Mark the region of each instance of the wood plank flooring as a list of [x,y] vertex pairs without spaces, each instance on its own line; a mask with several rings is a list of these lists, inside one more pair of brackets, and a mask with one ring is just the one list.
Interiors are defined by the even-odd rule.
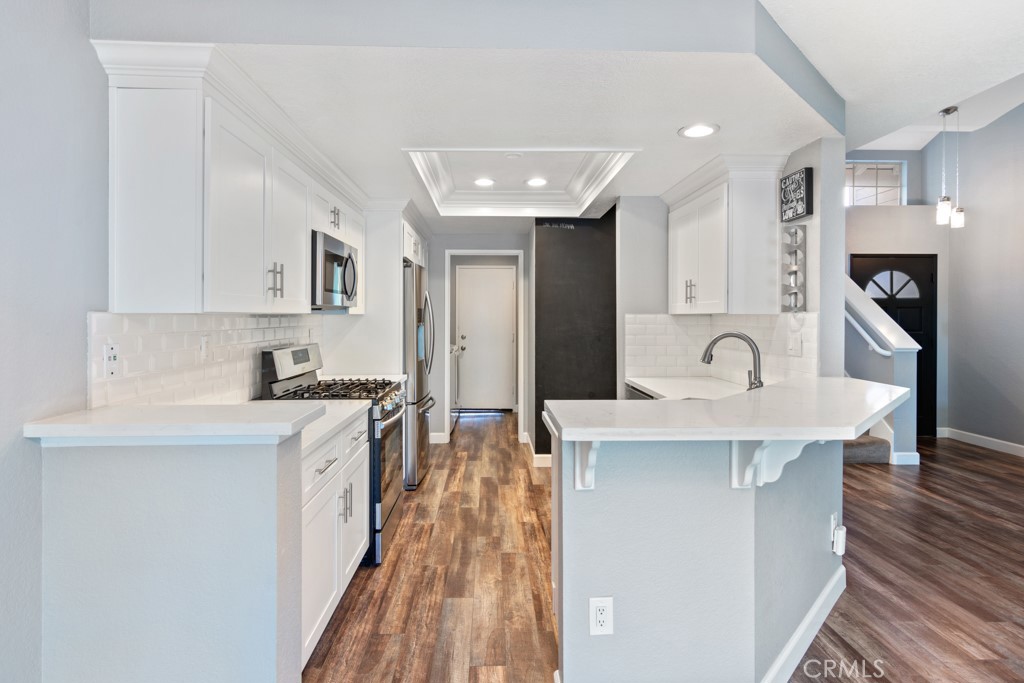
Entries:
[[[514,416],[463,418],[451,444],[432,446],[434,463],[421,490],[404,497],[396,543],[380,568],[359,570],[304,673],[303,683],[550,683],[557,660],[550,592],[549,473],[531,467],[526,449],[516,442]],[[921,468],[861,464],[844,467],[845,523],[848,528],[848,587],[792,678],[795,683],[887,681],[895,683],[1024,683],[1024,460],[950,440],[921,440]]]
[[303,683],[550,683],[558,662],[551,605],[550,560],[550,470],[532,468],[528,449],[517,443],[514,415],[480,417],[463,416],[450,444],[432,446],[432,466],[419,490],[404,494],[395,541],[380,567],[359,569],[303,674]]
[[[1024,682],[1024,459],[946,439],[920,439],[919,448],[923,462],[919,468],[866,464],[844,466],[844,522],[848,529],[848,547],[844,560],[849,584],[791,680],[797,683],[888,681],[896,683],[985,683]],[[844,676],[836,663],[831,676],[824,676],[824,660],[847,663]]]

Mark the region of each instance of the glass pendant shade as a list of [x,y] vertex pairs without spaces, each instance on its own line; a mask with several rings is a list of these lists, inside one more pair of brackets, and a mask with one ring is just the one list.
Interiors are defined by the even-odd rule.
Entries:
[[964,209],[960,207],[958,207],[951,213],[950,224],[950,228],[965,228],[965,213]]
[[950,197],[946,196],[940,197],[936,207],[936,225],[947,225],[950,223],[952,210],[952,203]]

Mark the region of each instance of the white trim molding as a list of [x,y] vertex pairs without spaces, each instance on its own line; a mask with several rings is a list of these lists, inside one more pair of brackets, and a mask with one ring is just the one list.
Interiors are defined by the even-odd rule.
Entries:
[[891,451],[890,464],[895,465],[920,465],[920,456],[918,452],[903,452]]
[[695,171],[661,195],[661,199],[673,210],[701,191],[730,179],[777,179],[789,157],[785,155],[720,155]]
[[446,444],[450,442],[450,437],[449,433],[445,432],[429,432],[429,443],[434,444]]
[[1024,457],[1024,444],[1019,444],[956,429],[950,428],[939,428],[936,435],[940,438],[950,438],[974,445],[986,448],[1015,456]]
[[284,111],[234,62],[215,45],[207,43],[170,43],[135,41],[91,40],[95,50],[107,74],[110,88],[194,89],[228,104],[253,121],[272,137],[276,145],[307,166],[320,181],[354,208],[363,211],[368,201],[366,193],[310,140]]
[[765,674],[760,683],[787,683],[794,672],[832,609],[846,587],[846,569],[841,564],[823,588],[813,604]]
[[[433,202],[441,216],[579,217],[639,149],[545,149],[405,149],[429,193]],[[528,154],[532,157],[578,155],[583,157],[574,174],[562,189],[458,189],[449,157],[496,153]]]

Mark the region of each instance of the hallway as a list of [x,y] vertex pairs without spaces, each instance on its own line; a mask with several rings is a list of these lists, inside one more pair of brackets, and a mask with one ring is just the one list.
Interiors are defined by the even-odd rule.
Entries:
[[384,563],[376,569],[360,568],[305,670],[302,683],[414,683],[439,682],[492,683],[550,683],[557,659],[551,601],[549,514],[550,498],[548,470],[531,468],[527,449],[515,439],[516,415],[511,413],[499,417],[463,415],[449,444],[432,446],[433,465],[420,489],[403,495],[402,519]]

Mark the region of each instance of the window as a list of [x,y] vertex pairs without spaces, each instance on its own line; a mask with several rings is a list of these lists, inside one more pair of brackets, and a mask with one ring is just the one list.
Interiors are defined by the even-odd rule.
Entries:
[[844,206],[884,206],[905,204],[905,195],[903,179],[905,163],[900,161],[888,162],[851,162],[847,162],[844,195]]
[[906,274],[900,271],[885,271],[874,276],[864,289],[873,299],[885,299],[892,297],[899,299],[920,298],[920,291],[916,283]]

